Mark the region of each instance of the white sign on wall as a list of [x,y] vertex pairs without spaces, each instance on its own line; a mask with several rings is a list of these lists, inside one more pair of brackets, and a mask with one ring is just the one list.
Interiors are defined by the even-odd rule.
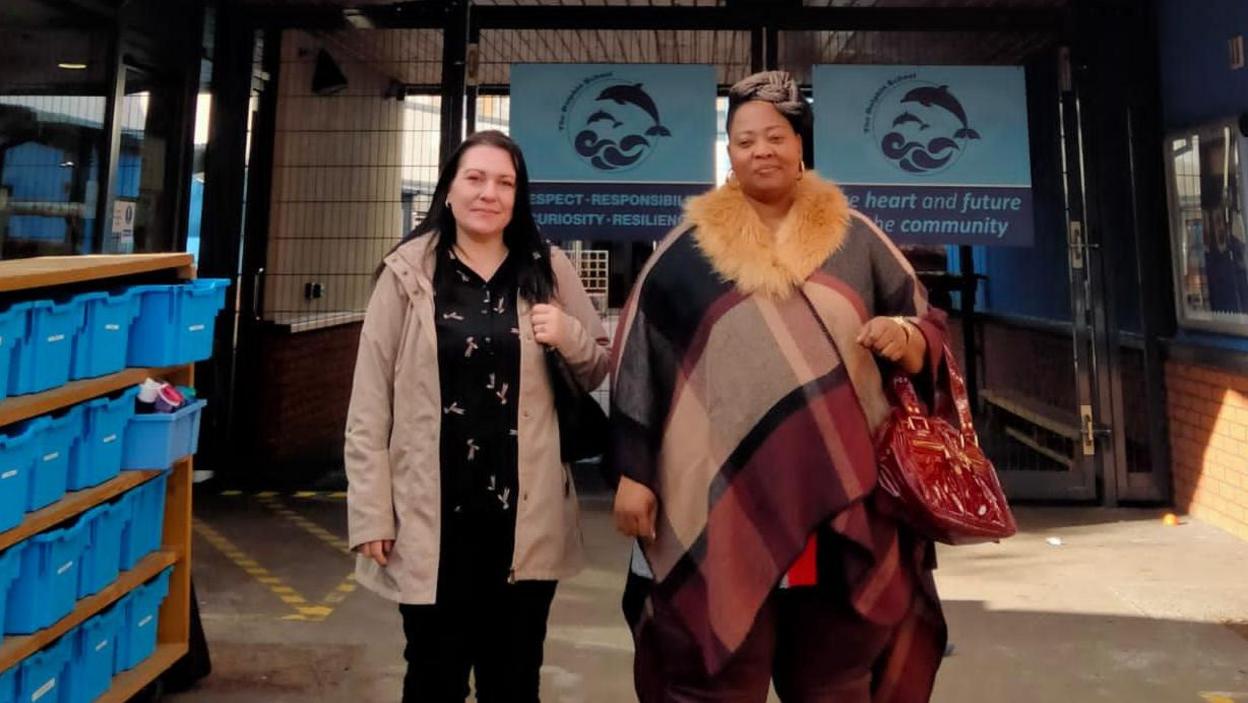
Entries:
[[136,203],[132,201],[127,201],[117,200],[114,204],[113,222],[112,229],[113,235],[124,237],[128,236],[133,237],[135,227]]

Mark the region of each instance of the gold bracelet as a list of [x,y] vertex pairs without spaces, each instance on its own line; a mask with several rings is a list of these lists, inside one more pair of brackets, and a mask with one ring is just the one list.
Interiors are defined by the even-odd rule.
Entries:
[[903,316],[893,316],[891,319],[901,327],[905,335],[905,342],[907,345],[910,343],[912,335],[911,328],[911,323]]

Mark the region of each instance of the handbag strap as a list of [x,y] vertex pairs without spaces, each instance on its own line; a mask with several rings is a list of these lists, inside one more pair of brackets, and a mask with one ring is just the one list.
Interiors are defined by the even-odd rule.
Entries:
[[[978,439],[975,432],[964,380],[957,368],[952,352],[946,344],[942,350],[942,370],[947,376],[950,396],[960,425],[959,431],[964,441],[978,446]],[[896,373],[891,380],[893,395],[905,416],[926,419],[926,415],[911,378],[906,373]],[[803,287],[799,286],[798,290],[807,307],[832,347],[848,370],[848,358],[826,324]],[[861,401],[851,380],[849,385],[860,408],[862,408]]]

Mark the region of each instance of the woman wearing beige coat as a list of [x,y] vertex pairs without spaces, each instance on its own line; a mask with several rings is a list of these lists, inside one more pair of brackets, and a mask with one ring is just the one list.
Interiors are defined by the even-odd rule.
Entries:
[[517,145],[499,131],[472,134],[452,155],[439,179],[427,218],[383,260],[363,325],[346,431],[345,462],[347,470],[350,544],[358,554],[357,581],[400,606],[407,642],[403,701],[465,701],[472,670],[480,703],[536,701],[547,617],[557,581],[577,573],[583,562],[577,498],[567,466],[561,462],[559,432],[545,354],[559,352],[584,388],[593,390],[607,373],[606,333],[568,258],[542,241],[530,209],[527,171]]

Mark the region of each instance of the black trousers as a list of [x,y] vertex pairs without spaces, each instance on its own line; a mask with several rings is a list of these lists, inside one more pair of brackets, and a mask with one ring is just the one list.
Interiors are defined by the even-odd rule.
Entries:
[[469,694],[469,672],[475,677],[477,703],[538,703],[541,669],[548,616],[557,585],[556,581],[525,581],[512,584],[493,582],[440,590],[438,603],[434,605],[401,605],[406,643],[407,671],[404,682],[403,703],[463,703]]

